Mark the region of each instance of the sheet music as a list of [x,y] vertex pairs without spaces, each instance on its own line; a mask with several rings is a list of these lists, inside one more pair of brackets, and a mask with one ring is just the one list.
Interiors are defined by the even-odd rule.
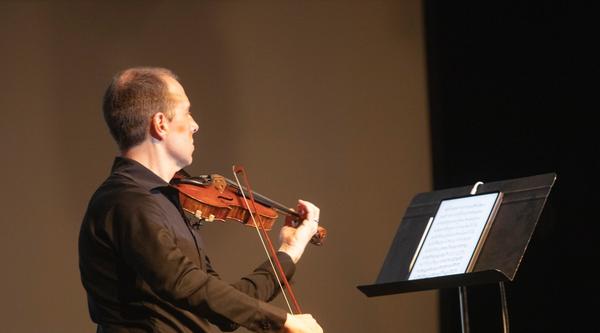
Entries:
[[442,201],[421,247],[417,254],[417,258],[410,274],[409,280],[465,273],[467,268],[492,212],[499,193],[492,193]]

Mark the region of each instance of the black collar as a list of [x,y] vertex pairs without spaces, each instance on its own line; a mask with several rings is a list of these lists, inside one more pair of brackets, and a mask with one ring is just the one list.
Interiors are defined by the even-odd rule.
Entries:
[[121,156],[115,158],[111,172],[113,174],[121,175],[130,179],[137,183],[141,187],[149,191],[152,191],[157,189],[161,190],[164,188],[170,188],[169,183],[166,182],[160,177],[137,161]]

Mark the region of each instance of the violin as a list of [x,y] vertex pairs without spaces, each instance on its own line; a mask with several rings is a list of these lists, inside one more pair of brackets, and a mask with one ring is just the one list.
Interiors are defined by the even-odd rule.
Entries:
[[[217,174],[197,176],[192,176],[183,170],[180,170],[170,183],[179,190],[179,197],[182,208],[185,212],[202,222],[225,221],[230,220],[237,221],[249,227],[260,227],[267,231],[271,230],[280,213],[287,216],[285,225],[297,228],[304,219],[299,213],[259,193],[253,192],[233,181]],[[312,237],[311,243],[315,245],[322,245],[327,234],[327,230],[319,225],[317,233]],[[250,209],[246,200],[253,196],[253,204]],[[255,221],[263,225],[255,225]]]

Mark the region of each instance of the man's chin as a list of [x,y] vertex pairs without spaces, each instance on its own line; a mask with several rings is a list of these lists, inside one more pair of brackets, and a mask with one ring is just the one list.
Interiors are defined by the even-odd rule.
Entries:
[[193,159],[191,156],[189,159],[185,160],[180,160],[178,164],[178,166],[179,168],[183,168],[188,166],[192,164],[193,160]]

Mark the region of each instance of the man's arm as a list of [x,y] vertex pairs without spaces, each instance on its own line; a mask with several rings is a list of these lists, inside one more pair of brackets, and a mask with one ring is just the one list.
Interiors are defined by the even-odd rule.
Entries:
[[[249,295],[262,301],[268,302],[274,299],[280,291],[279,286],[270,263],[268,259],[255,269],[252,273],[245,276],[236,282],[232,284],[233,287]],[[291,280],[296,267],[291,257],[284,252],[277,252],[277,257],[285,273],[287,279]]]
[[[126,209],[116,210],[115,214],[123,213],[127,216],[116,216],[116,220],[123,222],[115,230],[118,236],[118,247],[123,259],[137,271],[156,293],[171,303],[199,314],[215,314],[257,332],[279,332],[283,329],[289,333],[320,332],[320,328],[310,315],[291,316],[281,309],[247,295],[199,268],[188,258],[178,248],[170,231],[157,221],[162,221],[167,217],[162,210],[154,205],[142,205],[134,208],[129,202]],[[318,220],[318,213],[309,207],[312,213],[306,215],[314,221],[305,220],[297,229],[286,227],[282,230],[282,245],[281,250],[288,254],[292,261],[300,259],[306,245],[316,230],[316,224],[314,220]]]

